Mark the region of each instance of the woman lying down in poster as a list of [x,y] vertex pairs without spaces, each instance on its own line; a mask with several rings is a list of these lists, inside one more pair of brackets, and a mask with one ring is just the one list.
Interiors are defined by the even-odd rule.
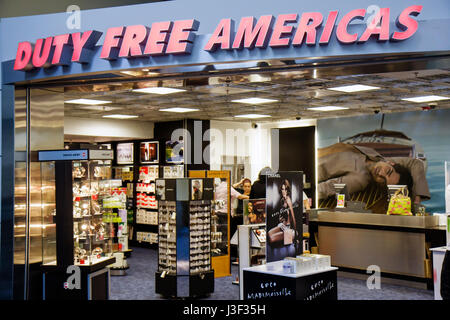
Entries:
[[[365,190],[373,181],[377,185],[385,190],[387,185],[408,185],[409,195],[415,205],[419,205],[421,201],[430,199],[430,194],[425,174],[424,166],[422,160],[406,157],[384,158],[378,152],[371,148],[344,143],[338,143],[324,148],[318,149],[318,179],[319,183],[318,187],[319,199],[326,199],[331,196],[335,195],[334,183],[345,183],[349,194]],[[372,209],[373,212],[382,213],[387,213],[383,207],[377,211]],[[387,204],[386,200],[381,204]]]

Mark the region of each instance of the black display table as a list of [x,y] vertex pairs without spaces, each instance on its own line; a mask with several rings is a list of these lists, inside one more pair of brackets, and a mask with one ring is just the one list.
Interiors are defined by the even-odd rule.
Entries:
[[241,299],[246,300],[315,300],[323,301],[332,300],[337,300],[337,268],[331,267],[322,270],[305,273],[290,274],[282,273],[282,261],[278,261],[263,265],[243,269],[243,287]]

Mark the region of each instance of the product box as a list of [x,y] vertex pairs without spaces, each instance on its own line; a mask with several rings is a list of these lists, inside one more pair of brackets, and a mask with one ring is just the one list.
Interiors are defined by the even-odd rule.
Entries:
[[331,267],[331,258],[329,255],[311,254],[304,254],[298,257],[306,257],[312,259],[313,266],[314,270],[320,270],[325,269]]

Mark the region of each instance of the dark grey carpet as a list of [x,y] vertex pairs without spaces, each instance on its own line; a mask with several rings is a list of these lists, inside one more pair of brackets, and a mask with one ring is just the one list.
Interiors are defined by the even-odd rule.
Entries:
[[[154,279],[157,266],[157,250],[144,248],[132,247],[133,251],[128,261],[130,267],[127,271],[127,275],[123,276],[112,276],[111,281],[110,298],[113,300],[152,300],[165,299],[155,292],[155,288]],[[391,284],[381,283],[381,289],[369,290],[366,285],[366,281],[339,276],[338,279],[338,300],[433,300],[434,296],[433,291]],[[232,264],[232,276],[219,278],[215,278],[215,291],[208,297],[203,298],[210,300],[239,300],[239,286],[231,284],[238,273],[238,267]]]

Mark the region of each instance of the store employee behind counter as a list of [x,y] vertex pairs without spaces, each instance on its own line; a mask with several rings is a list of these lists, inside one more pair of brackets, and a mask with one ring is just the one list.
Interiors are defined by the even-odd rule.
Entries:
[[[387,185],[407,185],[411,198],[416,206],[420,204],[421,201],[430,199],[430,194],[425,174],[424,166],[421,160],[412,158],[404,157],[385,158],[376,151],[371,148],[343,143],[337,143],[324,148],[318,149],[318,179],[319,183],[318,187],[319,199],[326,199],[331,196],[335,196],[334,184],[339,183],[346,184],[349,194],[362,191],[370,185],[374,183],[382,190],[386,191]],[[383,205],[371,210],[375,213],[387,213]],[[386,198],[384,198],[383,204],[387,203]]]

